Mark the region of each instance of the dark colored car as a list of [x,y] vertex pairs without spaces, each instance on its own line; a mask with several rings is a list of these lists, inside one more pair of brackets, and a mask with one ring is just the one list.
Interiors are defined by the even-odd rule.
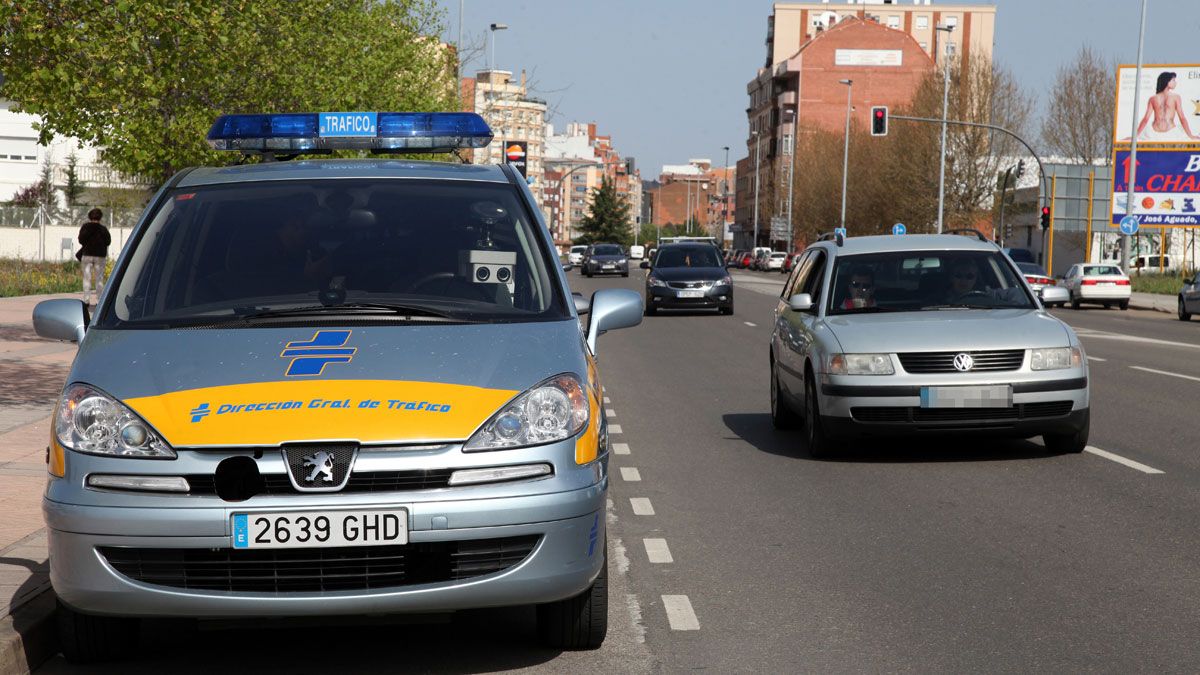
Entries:
[[652,263],[646,260],[641,266],[650,270],[646,280],[645,315],[654,315],[659,308],[686,309],[718,309],[721,314],[732,315],[734,310],[733,283],[721,258],[719,250],[708,244],[681,243],[662,246]]
[[780,271],[785,274],[789,274],[792,270],[794,266],[799,260],[803,254],[801,253],[795,253],[786,258]]
[[629,273],[628,259],[626,253],[618,244],[593,244],[584,255],[584,260],[581,270],[585,276],[590,277],[599,274],[612,274],[619,273],[624,277],[628,277]]
[[1036,258],[1031,250],[1023,248],[1004,248],[1003,251],[1013,262],[1020,263],[1036,263]]

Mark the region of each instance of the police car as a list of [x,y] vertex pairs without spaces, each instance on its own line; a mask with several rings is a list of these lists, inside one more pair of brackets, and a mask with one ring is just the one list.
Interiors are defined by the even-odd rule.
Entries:
[[[136,227],[93,317],[79,300],[47,300],[34,309],[34,325],[41,336],[79,342],[79,349],[54,415],[44,507],[63,652],[73,662],[119,657],[133,646],[139,618],[275,616],[444,612],[470,608],[536,604],[540,637],[554,648],[597,648],[605,637],[607,592],[605,517],[608,443],[594,352],[599,333],[640,323],[641,299],[634,291],[611,289],[573,300],[553,244],[525,181],[512,168],[384,158],[378,152],[444,152],[487,146],[493,134],[477,114],[315,113],[222,116],[207,135],[211,147],[277,160],[181,171],[160,189]],[[370,149],[376,159],[281,159],[342,148]]]

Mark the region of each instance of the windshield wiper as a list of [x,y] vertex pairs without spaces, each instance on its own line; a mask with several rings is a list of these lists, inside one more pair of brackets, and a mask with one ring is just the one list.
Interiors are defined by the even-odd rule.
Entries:
[[418,320],[442,320],[465,323],[476,322],[425,306],[385,303],[350,302],[336,305],[316,305],[266,310],[237,315],[236,319],[243,321],[272,318],[320,315],[324,314],[341,315],[350,314],[355,315],[364,314],[387,315]]
[[989,309],[1006,308],[1002,306],[967,303],[947,303],[945,304],[928,305],[920,308],[923,310],[961,309]]

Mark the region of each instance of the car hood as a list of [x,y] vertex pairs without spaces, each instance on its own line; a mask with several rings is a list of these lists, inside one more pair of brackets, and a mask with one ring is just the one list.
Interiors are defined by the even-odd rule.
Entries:
[[316,329],[311,327],[167,330],[90,330],[80,347],[69,381],[92,385],[119,399],[145,419],[173,446],[271,446],[294,441],[342,440],[366,443],[459,441],[465,439],[512,397],[554,374],[576,373],[585,385],[590,379],[578,321],[572,319],[552,322],[466,325],[416,325]]
[[1027,309],[997,309],[993,310],[950,310],[830,316],[826,321],[845,353],[860,353],[971,350],[1061,347],[1072,344],[1070,329],[1058,319],[1039,310]]
[[673,267],[671,268],[656,268],[652,269],[652,275],[669,282],[684,281],[708,281],[722,279],[729,274],[724,268],[716,267]]

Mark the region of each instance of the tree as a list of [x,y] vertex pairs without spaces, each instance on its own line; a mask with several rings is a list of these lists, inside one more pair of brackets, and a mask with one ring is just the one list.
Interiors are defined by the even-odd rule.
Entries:
[[6,76],[0,94],[18,103],[20,110],[40,117],[40,140],[44,145],[54,135],[70,135],[106,149],[106,161],[119,172],[162,181],[184,166],[235,161],[208,149],[203,138],[217,114],[239,112],[289,112],[331,110],[414,110],[456,109],[457,96],[451,51],[429,36],[439,35],[441,14],[432,0],[334,0],[318,3],[283,0],[232,0],[216,3],[131,0],[58,3],[39,0],[10,0],[0,5],[0,71]]
[[78,158],[73,150],[67,157],[65,169],[65,177],[63,191],[68,208],[77,206],[84,190],[83,182],[80,180],[78,172]]
[[1109,159],[1112,134],[1116,83],[1116,65],[1105,61],[1086,44],[1078,52],[1073,63],[1059,68],[1050,93],[1050,105],[1041,127],[1041,140],[1050,152],[1087,164]]
[[576,244],[587,244],[599,242],[610,242],[625,245],[631,240],[629,224],[630,218],[629,214],[630,208],[627,200],[617,192],[613,180],[606,176],[602,178],[601,186],[595,190],[590,211],[580,222],[581,235],[576,239]]

